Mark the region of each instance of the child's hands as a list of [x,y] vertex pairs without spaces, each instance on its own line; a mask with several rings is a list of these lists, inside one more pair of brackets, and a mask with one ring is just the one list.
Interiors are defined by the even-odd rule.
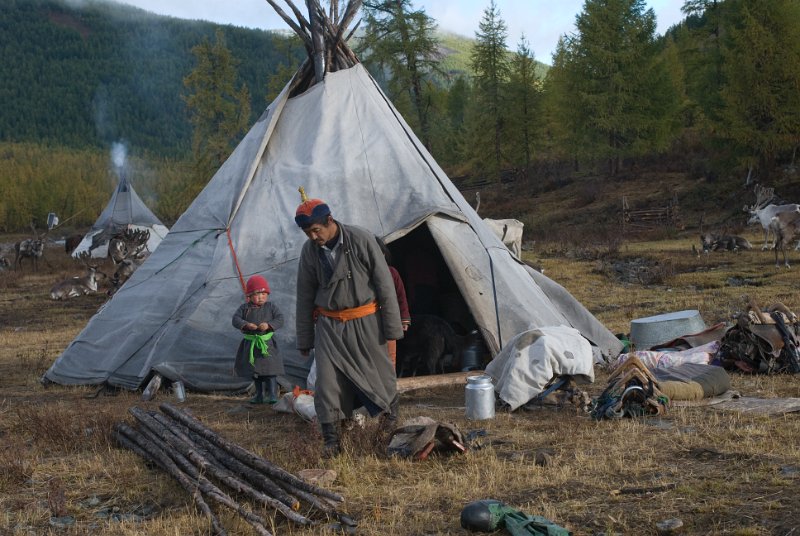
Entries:
[[258,330],[261,331],[267,331],[270,327],[268,323],[267,322],[263,322],[258,325]]
[[243,327],[243,329],[254,331],[259,329],[259,326],[253,323],[247,322]]

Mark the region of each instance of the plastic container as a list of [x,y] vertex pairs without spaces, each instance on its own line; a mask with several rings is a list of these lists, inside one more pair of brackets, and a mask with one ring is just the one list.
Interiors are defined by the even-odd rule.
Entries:
[[465,391],[465,403],[466,419],[471,420],[482,420],[494,418],[495,414],[495,404],[494,387],[491,376],[486,375],[468,376]]
[[481,336],[478,330],[473,330],[469,335],[468,343],[461,352],[461,372],[467,372],[482,369],[488,352]]
[[184,402],[186,398],[185,388],[182,381],[174,381],[172,387],[173,393],[177,402]]

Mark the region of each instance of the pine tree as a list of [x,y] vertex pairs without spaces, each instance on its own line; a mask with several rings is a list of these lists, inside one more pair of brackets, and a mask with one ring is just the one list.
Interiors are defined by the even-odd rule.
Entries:
[[800,37],[800,4],[795,0],[729,0],[728,22],[722,49],[723,64],[722,69],[724,81],[721,94],[724,106],[720,114],[719,129],[725,138],[734,143],[746,164],[757,164],[763,173],[768,173],[778,154],[792,154],[800,142]]
[[665,148],[676,133],[676,117],[680,103],[670,71],[661,56],[655,38],[655,15],[652,9],[645,10],[645,0],[586,0],[583,11],[576,17],[576,34],[566,36],[559,44],[549,76],[548,90],[559,94],[552,100],[555,120],[566,127],[562,132],[577,155],[607,160],[609,174],[614,176],[620,168],[623,158]]
[[540,103],[540,89],[536,73],[536,64],[533,53],[526,38],[522,35],[515,55],[511,62],[510,76],[508,86],[508,102],[507,106],[509,131],[514,133],[510,143],[510,158],[515,167],[521,167],[527,175],[532,163],[538,110]]
[[249,124],[250,108],[250,95],[247,86],[243,84],[237,89],[235,85],[237,77],[236,61],[227,47],[222,31],[218,30],[213,44],[206,39],[191,49],[197,60],[197,66],[184,80],[184,85],[190,93],[184,98],[190,114],[190,120],[193,127],[192,147],[196,168],[195,183],[187,188],[186,195],[192,198],[228,157],[240,140]]
[[[471,57],[471,62],[475,83],[475,101],[471,116],[474,122],[471,126],[473,140],[471,145],[477,152],[473,156],[478,162],[485,161],[488,166],[488,171],[499,181],[499,174],[503,164],[503,137],[505,129],[503,112],[505,96],[503,90],[509,75],[509,62],[506,42],[507,36],[507,27],[494,0],[490,4],[485,10],[475,37],[476,41]],[[481,147],[487,146],[480,142],[486,133],[492,136],[488,146],[494,149],[488,161],[480,154]]]
[[434,20],[425,13],[424,9],[414,10],[410,0],[386,0],[370,1],[363,2],[366,24],[364,35],[356,50],[378,79],[388,78],[387,86],[390,98],[397,104],[404,98],[409,100],[418,123],[420,140],[430,149],[429,99],[425,95],[428,75],[437,70],[439,60],[438,43],[434,35],[436,26]]

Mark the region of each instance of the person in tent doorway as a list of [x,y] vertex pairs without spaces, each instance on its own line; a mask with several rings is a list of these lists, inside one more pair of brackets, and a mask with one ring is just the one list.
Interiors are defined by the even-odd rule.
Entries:
[[[400,312],[403,331],[406,332],[411,324],[411,317],[403,281],[397,269],[393,266],[392,259],[392,255],[388,247],[382,239],[376,236],[376,240],[383,254],[389,268],[394,284]],[[393,366],[396,369],[397,344],[396,340],[389,340],[387,343],[388,354]]]
[[386,341],[402,338],[403,331],[394,284],[387,264],[373,234],[360,227],[344,224],[334,219],[328,205],[319,199],[308,199],[300,187],[302,201],[296,210],[295,221],[308,237],[301,250],[297,280],[296,329],[297,347],[305,357],[313,347],[317,371],[315,406],[324,442],[323,457],[337,456],[341,449],[339,431],[341,421],[351,416],[354,409],[364,405],[372,417],[383,413],[387,428],[396,422],[399,403],[396,386],[396,374],[387,355]]
[[279,391],[277,376],[284,374],[284,367],[277,343],[274,338],[275,331],[283,326],[284,318],[277,306],[272,302],[268,301],[270,288],[265,278],[259,275],[254,275],[246,282],[246,302],[239,307],[232,317],[232,324],[244,334],[244,339],[239,346],[234,365],[235,374],[241,377],[253,378],[255,387],[255,396],[249,401],[254,404],[277,403]]

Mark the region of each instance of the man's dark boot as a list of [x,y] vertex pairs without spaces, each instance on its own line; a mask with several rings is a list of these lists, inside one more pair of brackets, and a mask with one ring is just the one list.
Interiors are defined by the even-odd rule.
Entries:
[[392,433],[397,426],[399,415],[399,395],[396,395],[390,404],[388,412],[385,412],[382,417],[382,428],[385,433]]
[[324,443],[322,457],[326,459],[332,458],[338,456],[341,451],[340,441],[337,423],[322,423],[321,426],[322,437]]
[[264,378],[257,376],[254,379],[255,392],[255,396],[249,400],[249,403],[254,404],[264,404]]
[[389,413],[387,419],[392,426],[396,426],[399,418],[399,394],[396,394],[393,400],[390,405],[389,409]]
[[269,404],[273,404],[277,403],[279,394],[279,385],[276,376],[266,376],[267,387],[267,391],[266,402]]

